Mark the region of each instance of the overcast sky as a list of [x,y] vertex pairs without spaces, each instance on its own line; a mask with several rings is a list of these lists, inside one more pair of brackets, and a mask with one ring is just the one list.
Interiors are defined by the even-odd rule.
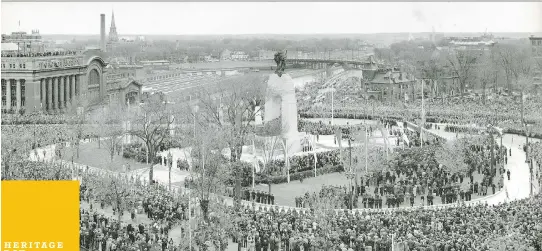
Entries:
[[99,34],[99,14],[106,13],[106,31],[109,32],[112,10],[114,10],[118,34],[170,34],[174,35],[191,34],[257,34],[261,33],[282,34],[345,33],[429,32],[434,28],[438,32],[484,32],[487,28],[488,32],[542,32],[542,2],[518,3],[436,3],[372,3],[354,2],[324,3],[319,2],[275,3],[259,3],[255,2],[233,3],[222,3],[170,2],[152,3],[148,2],[118,3],[96,2],[47,3],[29,2],[25,3],[1,2],[1,27],[4,34],[19,30],[29,32],[33,29],[39,29],[41,34]]

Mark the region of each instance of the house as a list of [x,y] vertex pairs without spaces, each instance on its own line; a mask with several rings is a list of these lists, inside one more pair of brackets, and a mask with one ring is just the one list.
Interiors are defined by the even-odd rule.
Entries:
[[243,61],[248,60],[249,56],[249,55],[242,51],[236,51],[231,54],[231,59],[234,60],[239,61]]
[[224,50],[220,53],[220,60],[223,61],[227,60],[231,60],[231,54],[232,54],[230,50],[226,49]]
[[366,71],[367,75],[364,74],[368,80],[365,85],[365,92],[363,95],[368,99],[385,100],[390,101],[399,100],[403,98],[407,100],[412,99],[414,91],[416,80],[412,75],[402,71],[399,69],[394,67],[392,68],[383,68],[373,71]]
[[274,59],[275,51],[267,50],[262,50],[258,51],[258,59],[261,60],[270,60]]

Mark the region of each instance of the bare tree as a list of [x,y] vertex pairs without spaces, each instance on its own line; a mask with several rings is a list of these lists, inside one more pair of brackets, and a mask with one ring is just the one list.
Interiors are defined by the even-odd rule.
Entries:
[[191,143],[192,147],[191,155],[193,162],[192,173],[194,182],[192,187],[198,195],[205,222],[208,221],[209,203],[213,196],[225,193],[225,183],[229,176],[231,171],[228,163],[222,153],[222,150],[228,146],[228,142],[223,140],[223,132],[219,131],[216,127],[209,126],[205,127],[200,127],[198,135]]
[[146,146],[148,157],[150,158],[149,175],[149,181],[152,185],[153,179],[153,174],[154,158],[163,142],[165,142],[169,136],[169,129],[173,121],[171,115],[171,110],[166,103],[160,100],[149,99],[147,103],[139,107],[139,111],[132,115],[132,121],[133,129],[129,131],[130,134],[135,136],[142,140]]
[[107,149],[110,156],[110,159],[112,162],[116,151],[118,151],[119,145],[122,141],[122,137],[125,133],[122,125],[123,119],[125,112],[120,105],[116,104],[111,104],[103,108],[103,112],[99,112],[95,120],[97,123],[97,131],[100,137],[104,139],[105,143],[105,148]]
[[[277,155],[281,155],[276,151],[280,149],[280,136],[275,136],[261,137],[255,136],[254,142],[256,150],[261,152],[262,160],[263,165],[260,171],[265,177],[267,181],[269,193],[271,193],[271,185],[272,183],[270,178],[273,171],[270,165],[275,160]],[[257,152],[253,153],[256,154]]]
[[461,97],[465,96],[464,95],[467,84],[473,79],[475,73],[476,67],[476,63],[480,55],[480,52],[468,50],[454,50],[448,54],[447,59],[452,71],[458,78],[459,83],[460,87]]
[[2,179],[10,179],[13,173],[17,171],[11,168],[18,168],[20,160],[25,160],[28,158],[28,154],[29,150],[28,146],[31,141],[32,137],[28,133],[27,127],[20,125],[3,125],[1,128],[2,133],[1,148],[1,163]]
[[201,123],[210,123],[215,125],[221,130],[225,132],[224,136],[228,144],[231,151],[231,161],[239,161],[242,153],[242,148],[245,144],[248,136],[253,133],[254,128],[253,123],[255,117],[259,112],[261,102],[264,98],[266,87],[266,78],[261,74],[252,73],[246,75],[228,78],[222,80],[217,83],[208,86],[201,91],[199,102]]
[[122,216],[122,212],[127,208],[127,201],[131,195],[130,191],[132,186],[128,180],[120,178],[112,174],[106,174],[99,176],[85,176],[88,180],[84,183],[90,184],[93,189],[96,193],[99,198],[104,199],[109,198],[113,203],[113,207],[117,214],[118,221],[120,222]]
[[486,92],[488,84],[492,83],[496,86],[497,78],[497,73],[495,69],[496,68],[495,61],[495,56],[492,50],[490,55],[486,55],[481,58],[480,62],[477,66],[476,73],[476,77],[480,83],[482,90],[482,101],[484,105],[486,102],[487,96]]

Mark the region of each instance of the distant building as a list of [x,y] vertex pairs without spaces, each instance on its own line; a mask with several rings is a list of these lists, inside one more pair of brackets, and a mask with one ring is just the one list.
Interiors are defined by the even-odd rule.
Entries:
[[231,58],[232,60],[243,61],[248,60],[249,56],[249,55],[242,51],[236,51],[231,54]]
[[140,65],[108,65],[107,73],[106,77],[107,87],[106,101],[110,103],[134,104],[138,104],[141,100],[140,99],[142,91],[142,81],[145,77],[144,67]]
[[171,66],[171,62],[167,60],[153,60],[151,61],[143,61],[139,62],[145,67],[143,68],[154,70],[169,70],[170,66]]
[[[45,46],[42,37],[39,33],[39,30],[32,30],[32,34],[28,34],[25,32],[12,32],[11,35],[2,34],[2,48],[4,48],[5,44],[15,44],[18,46],[17,51],[20,53],[32,53],[45,52]],[[14,48],[13,45],[5,45],[12,49]]]
[[109,34],[109,41],[112,42],[118,42],[119,40],[119,38],[117,32],[115,23],[114,12],[112,12],[112,16],[110,29]]
[[220,53],[220,60],[223,61],[227,60],[231,60],[231,54],[232,54],[230,50],[226,49]]
[[464,50],[486,50],[493,46],[497,43],[494,38],[492,34],[485,34],[478,37],[448,37],[444,39],[448,41],[451,48],[455,49]]
[[261,60],[269,60],[274,59],[275,51],[265,50],[262,50],[258,51],[258,59]]
[[364,77],[366,78],[364,94],[365,98],[386,101],[397,101],[403,99],[412,99],[416,82],[417,81],[412,75],[402,71],[397,68],[385,68],[372,71],[367,71],[366,75],[364,71]]

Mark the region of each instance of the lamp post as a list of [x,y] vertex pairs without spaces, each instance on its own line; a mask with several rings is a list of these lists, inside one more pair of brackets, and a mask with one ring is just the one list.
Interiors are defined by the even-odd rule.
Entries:
[[531,125],[527,124],[525,124],[526,131],[525,135],[526,133],[526,144],[525,148],[526,156],[526,162],[528,162],[529,156],[529,137],[531,133]]
[[353,208],[354,192],[352,188],[353,182],[353,180],[355,176],[354,171],[353,173],[352,168],[351,166],[349,171],[345,173],[347,178],[350,182],[349,190],[351,194],[350,199],[350,210],[354,209]]
[[335,82],[332,82],[331,99],[331,125],[334,125],[334,86]]
[[494,157],[494,143],[493,130],[493,126],[490,124],[488,124],[487,127],[487,131],[490,137],[491,141],[491,145],[490,160],[490,168],[493,169]]

